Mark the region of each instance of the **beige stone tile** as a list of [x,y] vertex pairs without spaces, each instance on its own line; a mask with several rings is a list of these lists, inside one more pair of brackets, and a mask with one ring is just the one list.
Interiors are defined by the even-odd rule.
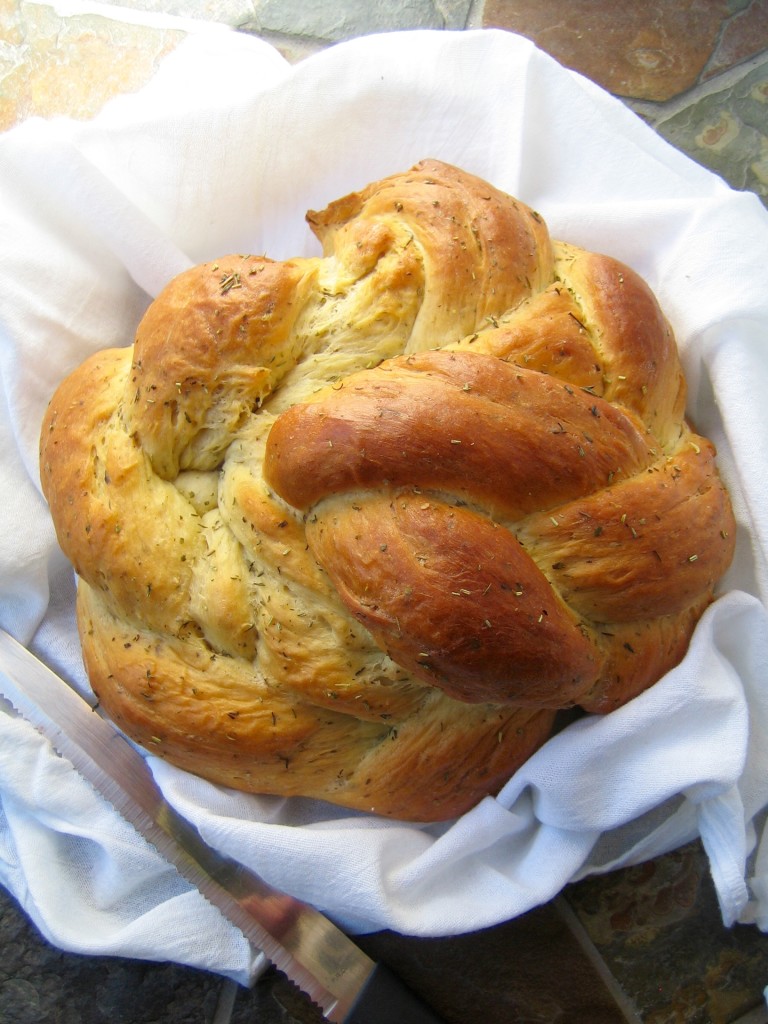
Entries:
[[61,18],[50,6],[14,0],[0,0],[0,130],[6,130],[28,117],[64,115],[85,119],[94,116],[109,99],[117,95],[136,91],[150,79],[162,58],[177,46],[186,34],[182,29],[130,23],[94,15],[74,15]]

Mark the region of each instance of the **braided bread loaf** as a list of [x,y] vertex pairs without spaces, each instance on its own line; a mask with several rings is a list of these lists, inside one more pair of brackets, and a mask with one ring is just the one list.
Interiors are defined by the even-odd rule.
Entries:
[[246,791],[320,798],[349,807],[418,821],[458,815],[498,787],[548,737],[561,707],[607,712],[643,691],[683,657],[695,624],[732,556],[735,526],[710,445],[684,419],[685,386],[672,333],[651,292],[633,271],[612,259],[552,241],[538,214],[477,178],[438,161],[426,161],[307,215],[324,255],[281,262],[232,255],[181,274],[151,304],[130,347],[97,353],[64,381],[51,402],[41,434],[41,476],[61,544],[79,574],[78,618],[86,668],[103,708],[137,742],[196,774]]

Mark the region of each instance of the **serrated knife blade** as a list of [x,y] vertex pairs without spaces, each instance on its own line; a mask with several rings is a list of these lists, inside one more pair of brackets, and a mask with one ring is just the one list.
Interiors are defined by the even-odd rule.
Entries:
[[318,1006],[328,1021],[351,1024],[441,1024],[441,1019],[383,965],[374,961],[324,915],[301,901],[273,889],[249,869],[207,845],[195,827],[174,810],[161,793],[144,758],[109,721],[101,717],[77,692],[7,632],[0,629],[0,693],[51,742],[52,746],[171,864]]

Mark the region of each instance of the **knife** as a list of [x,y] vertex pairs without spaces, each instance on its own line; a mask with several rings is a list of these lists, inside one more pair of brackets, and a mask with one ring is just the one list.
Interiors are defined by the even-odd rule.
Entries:
[[181,816],[164,798],[144,758],[110,722],[100,716],[77,692],[17,641],[0,628],[0,692],[104,798],[233,924],[319,1007],[327,1021],[344,1024],[443,1024],[442,1020],[384,965],[371,959],[333,923],[313,907],[276,890],[243,865],[211,848],[192,824]]

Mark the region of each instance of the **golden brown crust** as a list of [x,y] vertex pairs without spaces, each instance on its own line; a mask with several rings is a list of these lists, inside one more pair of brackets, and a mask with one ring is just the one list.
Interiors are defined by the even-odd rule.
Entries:
[[[282,376],[304,352],[293,328],[317,263],[310,261],[275,263],[262,258],[232,256],[201,267],[194,267],[173,279],[148,309],[137,330],[122,412],[126,430],[150,458],[154,472],[165,479],[174,479],[183,468],[216,469],[233,436],[255,406],[274,390]],[[259,352],[259,361],[253,361],[253,351]]]
[[307,217],[327,253],[367,250],[366,240],[373,234],[378,237],[387,229],[405,252],[415,243],[423,255],[424,293],[408,349],[438,348],[471,332],[488,317],[510,308],[551,281],[554,264],[548,232],[539,214],[467,172],[437,161],[427,160],[408,171],[374,183],[357,193],[330,204],[323,212],[310,212]]
[[307,215],[324,256],[280,262],[234,254],[176,277],[149,308],[131,347],[94,355],[61,385],[48,410],[41,437],[41,476],[61,544],[80,575],[78,617],[86,668],[104,707],[126,732],[153,752],[216,782],[254,792],[316,797],[361,810],[418,820],[452,818],[498,787],[550,735],[558,707],[609,712],[651,685],[683,657],[693,628],[733,554],[734,523],[709,442],[693,433],[684,420],[685,386],[672,333],[648,286],[618,261],[551,241],[539,215],[479,179],[438,161],[425,161]]
[[445,490],[475,501],[496,514],[515,518],[539,508],[549,508],[605,485],[610,475],[620,477],[638,472],[652,460],[642,426],[618,408],[553,377],[502,362],[496,358],[469,351],[437,351],[390,360],[371,371],[363,371],[283,414],[271,430],[264,463],[265,480],[290,504],[306,512],[323,497],[358,487],[417,485],[423,489]]
[[[555,714],[546,710],[480,705],[469,708],[422,686],[409,695],[408,686],[365,684],[323,702],[300,698],[290,688],[282,691],[240,659],[221,657],[190,635],[170,638],[134,628],[109,612],[102,597],[85,585],[78,592],[78,616],[85,663],[94,688],[117,725],[149,751],[209,780],[247,791],[290,796],[310,795],[367,812],[427,821],[445,819],[465,812],[487,793],[496,791],[510,775],[551,733]],[[350,680],[314,677],[330,693]]]
[[477,513],[408,491],[324,504],[307,524],[307,538],[312,552],[326,568],[344,603],[394,660],[415,677],[438,687],[457,700],[558,708],[572,704],[599,673],[601,659],[591,636],[560,598],[511,533]]

